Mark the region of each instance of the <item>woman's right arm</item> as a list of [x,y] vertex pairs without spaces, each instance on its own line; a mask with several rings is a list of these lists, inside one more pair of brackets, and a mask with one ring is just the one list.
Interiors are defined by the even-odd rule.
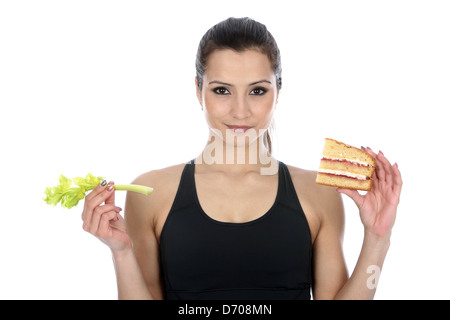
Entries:
[[152,300],[154,299],[145,283],[140,267],[136,259],[133,249],[131,249],[119,252],[113,252],[113,260],[116,273],[118,292],[118,296],[119,300]]
[[[134,239],[129,235],[128,228],[123,217],[118,213],[122,210],[114,204],[115,192],[112,187],[113,181],[105,186],[99,185],[85,198],[84,210],[82,214],[83,224],[83,229],[100,239],[103,242],[111,249],[116,273],[119,299],[130,299],[134,300],[143,299],[154,299],[136,258]],[[146,227],[143,225],[145,216],[141,214],[144,210],[138,210],[139,204],[135,204],[129,199],[134,197],[127,195],[127,202],[126,206],[127,214],[130,218],[130,223],[133,233],[137,233],[136,226],[141,224],[141,228]],[[138,247],[142,246],[138,237]]]
[[[125,207],[125,218],[127,230],[133,244],[132,250],[134,254],[135,260],[140,268],[143,279],[152,298],[160,300],[164,298],[162,278],[161,275],[159,242],[156,235],[155,225],[157,220],[157,213],[161,211],[160,207],[162,203],[167,203],[160,197],[164,187],[158,182],[166,180],[155,177],[155,173],[151,171],[136,178],[132,183],[142,185],[153,186],[154,190],[150,196],[146,196],[135,192],[127,192]],[[121,289],[119,281],[119,295],[126,292]]]

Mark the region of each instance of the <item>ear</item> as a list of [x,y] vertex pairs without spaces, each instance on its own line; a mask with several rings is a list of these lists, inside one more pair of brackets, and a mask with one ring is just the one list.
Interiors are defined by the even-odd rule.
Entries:
[[277,94],[275,104],[275,110],[278,104],[279,95],[280,91],[281,90],[277,89]]
[[202,102],[202,98],[199,86],[198,87],[198,82],[197,77],[195,77],[195,81],[196,93],[198,100],[200,104],[203,108]]

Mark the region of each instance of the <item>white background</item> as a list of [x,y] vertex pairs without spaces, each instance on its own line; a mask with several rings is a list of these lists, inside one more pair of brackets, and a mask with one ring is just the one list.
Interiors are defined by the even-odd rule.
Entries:
[[[57,185],[60,173],[68,177],[83,176],[90,172],[120,183],[128,183],[143,172],[184,162],[194,158],[206,143],[207,127],[195,95],[194,64],[198,42],[209,27],[230,16],[249,16],[265,24],[276,38],[282,54],[283,87],[276,113],[275,155],[285,163],[313,170],[317,169],[325,136],[357,146],[368,146],[377,151],[381,149],[392,162],[398,162],[404,181],[401,202],[389,252],[385,262],[376,297],[380,299],[450,299],[450,283],[448,182],[450,178],[446,163],[450,157],[448,146],[450,98],[450,4],[446,1],[206,1],[0,1],[0,180],[0,299],[116,299],[117,293],[110,252],[102,243],[81,229],[80,207],[69,210],[48,206],[41,200],[45,187]],[[355,205],[345,197],[346,218],[345,253],[349,270],[353,269],[361,247],[363,231]],[[118,193],[117,205],[124,205],[124,193]]]

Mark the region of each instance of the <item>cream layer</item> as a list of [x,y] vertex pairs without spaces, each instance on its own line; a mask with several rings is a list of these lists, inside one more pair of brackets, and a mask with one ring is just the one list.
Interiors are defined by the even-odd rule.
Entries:
[[367,180],[367,176],[348,172],[344,171],[333,170],[327,169],[319,169],[318,172],[320,173],[336,175],[343,176],[360,180]]

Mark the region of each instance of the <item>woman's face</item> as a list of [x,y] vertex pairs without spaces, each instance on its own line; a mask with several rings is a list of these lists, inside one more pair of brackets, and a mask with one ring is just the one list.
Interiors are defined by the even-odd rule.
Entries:
[[208,57],[206,70],[203,77],[203,84],[201,92],[197,89],[197,95],[203,108],[208,125],[213,132],[220,131],[224,139],[227,133],[232,136],[248,135],[251,144],[255,139],[253,133],[260,137],[270,125],[277,101],[278,93],[276,82],[276,78],[267,55],[256,50],[248,50],[239,53],[229,49],[214,50]]

